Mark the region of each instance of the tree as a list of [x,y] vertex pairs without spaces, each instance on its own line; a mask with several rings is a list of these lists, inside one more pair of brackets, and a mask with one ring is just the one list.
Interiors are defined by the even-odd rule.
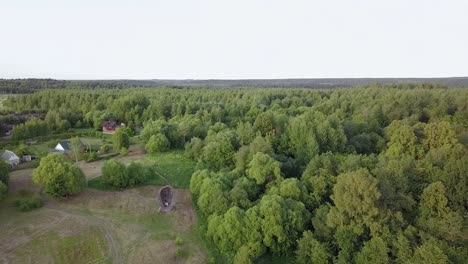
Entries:
[[342,226],[337,229],[335,235],[335,239],[338,246],[339,251],[336,263],[340,264],[344,264],[351,263],[354,255],[358,250],[358,245],[357,247],[359,237],[350,227]]
[[445,186],[440,182],[435,182],[426,187],[423,192],[420,203],[420,217],[418,220],[419,225],[430,232],[438,235],[449,241],[454,241],[460,239],[463,227],[463,218],[457,213],[451,210],[448,206],[448,200],[445,194]]
[[268,155],[260,152],[254,155],[252,160],[249,164],[247,173],[251,178],[255,179],[258,185],[262,185],[268,182],[275,180],[281,180],[280,169],[280,164],[275,160]]
[[103,182],[106,184],[116,188],[124,188],[124,187],[128,186],[129,182],[128,177],[128,172],[125,166],[125,165],[118,161],[112,159],[105,162],[102,168],[102,172]]
[[378,237],[373,237],[372,239],[364,243],[363,248],[357,253],[356,258],[356,264],[368,264],[366,263],[384,264],[389,263],[389,259],[388,254],[389,250],[386,244],[382,238]]
[[248,145],[251,143],[255,136],[254,129],[250,122],[244,122],[246,123],[240,122],[239,122],[237,126],[236,132],[239,138],[240,144],[243,145]]
[[81,192],[86,185],[86,179],[84,173],[78,167],[66,160],[64,156],[60,154],[51,154],[42,159],[38,168],[33,171],[33,182],[44,187],[44,192],[54,197],[62,197]]
[[219,170],[223,168],[229,167],[233,164],[234,148],[231,136],[229,133],[220,132],[216,134],[216,136],[212,138],[210,142],[206,144],[203,150],[202,161],[211,169],[215,170]]
[[119,151],[123,148],[127,148],[128,149],[130,144],[130,140],[129,136],[125,131],[121,129],[117,129],[117,130],[113,135],[112,137],[115,151]]
[[322,264],[329,263],[331,255],[329,251],[326,246],[325,246],[314,237],[312,231],[305,231],[302,238],[298,242],[296,253],[296,258],[298,263],[302,264],[306,264],[310,263],[315,264]]
[[200,194],[201,187],[205,179],[210,178],[210,173],[209,171],[205,169],[206,170],[198,170],[193,173],[190,182],[190,190],[192,194],[194,197],[198,197]]
[[228,201],[223,190],[222,184],[216,179],[207,178],[203,180],[203,182],[200,188],[200,194],[197,201],[197,205],[204,214],[208,216],[214,213],[223,214],[229,209],[228,205]]
[[149,140],[145,146],[146,151],[151,154],[155,154],[155,153],[167,151],[169,148],[169,141],[165,135],[158,133],[160,134],[152,135]]
[[443,250],[437,245],[436,241],[432,240],[431,240],[424,242],[421,246],[417,247],[411,260],[410,263],[419,264],[425,264],[429,263],[440,264],[444,264],[448,263],[448,258],[445,254]]
[[75,159],[75,163],[76,161],[77,163],[82,150],[82,143],[78,137],[75,137],[70,140],[70,146],[72,155]]
[[223,216],[219,216],[216,214],[210,216],[208,221],[207,236],[211,237],[214,243],[224,252],[235,252],[242,246],[247,242],[243,233],[244,231],[244,224],[243,219],[245,214],[243,210],[237,207],[231,207]]
[[445,146],[451,146],[457,144],[457,139],[456,134],[450,123],[446,121],[442,121],[437,123],[431,123],[427,124],[424,128],[424,132],[425,138],[423,144],[427,150],[439,148]]
[[289,178],[282,181],[281,182],[279,186],[279,191],[280,195],[284,198],[289,198],[306,203],[307,201],[307,191],[305,187],[298,179],[294,178]]
[[381,214],[379,206],[379,200],[381,196],[377,186],[378,182],[367,170],[363,169],[353,172],[342,174],[337,177],[337,182],[333,188],[333,194],[332,199],[334,202],[335,206],[331,208],[327,218],[328,225],[332,227],[348,226],[358,234],[362,234],[365,228],[370,228],[372,232],[379,230],[379,218]]
[[306,224],[310,219],[310,215],[303,203],[288,199],[285,199],[280,196],[267,194],[263,196],[258,206],[258,212],[259,216],[256,220],[260,222],[264,245],[271,249],[275,253],[283,253],[288,252],[304,230]]
[[394,121],[386,128],[387,146],[386,154],[390,157],[398,157],[404,155],[409,155],[413,157],[420,155],[421,150],[417,143],[418,139],[414,132],[413,128],[409,125],[401,121]]

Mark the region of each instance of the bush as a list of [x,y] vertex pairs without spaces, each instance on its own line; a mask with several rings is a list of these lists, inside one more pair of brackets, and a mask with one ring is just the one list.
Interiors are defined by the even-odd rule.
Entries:
[[120,151],[120,155],[124,157],[125,156],[127,156],[129,151],[128,150],[127,148],[122,148]]
[[185,242],[184,241],[182,238],[178,237],[176,237],[175,242],[176,245],[181,245]]
[[0,181],[0,200],[2,200],[6,198],[8,192],[8,188],[4,183]]
[[107,185],[118,188],[122,188],[128,186],[128,174],[125,165],[115,160],[110,160],[105,162],[102,168],[102,172],[103,182]]
[[181,248],[177,248],[175,254],[177,257],[181,257],[182,258],[187,256],[187,252]]
[[127,168],[126,168],[128,176],[128,186],[135,186],[145,182],[146,178],[149,173],[149,169],[144,167],[142,164],[133,162],[129,164]]
[[31,210],[39,208],[43,206],[43,202],[42,201],[39,197],[31,196],[29,197],[24,197],[20,198],[15,201],[15,206],[19,208],[20,211],[25,212],[31,211]]
[[105,144],[101,146],[100,151],[100,152],[104,153],[108,153],[110,149],[110,146],[107,144]]
[[87,155],[83,157],[84,159],[87,163],[95,161],[98,159],[98,156],[96,152],[92,152],[90,153],[86,153]]
[[9,173],[11,170],[11,166],[2,160],[0,160],[0,182],[4,183],[7,187],[9,183]]
[[160,133],[156,135],[152,135],[149,140],[145,146],[146,151],[151,154],[155,154],[155,153],[167,151],[169,149],[170,143],[166,136]]

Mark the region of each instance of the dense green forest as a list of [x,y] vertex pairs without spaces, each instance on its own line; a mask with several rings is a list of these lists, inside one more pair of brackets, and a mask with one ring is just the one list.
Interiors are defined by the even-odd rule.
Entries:
[[308,79],[255,79],[221,80],[214,79],[202,80],[195,80],[191,79],[183,80],[160,79],[138,80],[66,80],[44,79],[0,79],[0,94],[20,94],[31,93],[46,89],[118,89],[142,87],[160,88],[164,87],[175,88],[199,87],[226,88],[256,87],[261,88],[335,88],[352,87],[368,85],[382,85],[407,88],[416,86],[429,88],[436,86],[440,88],[446,87],[451,88],[455,88],[468,87],[468,77],[455,77],[453,78],[330,78]]
[[468,263],[467,198],[468,154],[468,90],[426,85],[391,86],[325,90],[297,89],[215,89],[205,88],[179,89],[163,88],[159,89],[141,88],[117,90],[45,90],[31,94],[8,97],[4,104],[14,111],[47,111],[45,118],[33,118],[14,128],[13,138],[19,140],[72,128],[93,127],[98,131],[105,120],[123,122],[136,131],[143,127],[139,136],[149,153],[184,148],[186,155],[198,162],[197,171],[192,175],[190,187],[200,218],[200,228],[206,240],[215,247],[224,262],[249,263],[268,255],[282,255],[303,263]]

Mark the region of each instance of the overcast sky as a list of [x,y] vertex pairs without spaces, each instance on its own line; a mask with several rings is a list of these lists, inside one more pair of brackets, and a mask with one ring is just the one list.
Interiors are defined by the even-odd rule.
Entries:
[[194,0],[188,1],[174,0],[132,1],[104,0],[0,0],[0,78],[115,79],[183,79],[298,78],[349,77],[431,77],[468,76],[468,0],[326,0],[315,1],[235,0]]

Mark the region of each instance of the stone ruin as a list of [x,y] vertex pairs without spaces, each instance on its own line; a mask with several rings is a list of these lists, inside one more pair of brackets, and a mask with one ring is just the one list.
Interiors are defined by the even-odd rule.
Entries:
[[166,213],[171,211],[174,207],[175,203],[175,194],[173,189],[171,186],[167,185],[167,186],[162,187],[159,191],[158,201],[160,206],[159,211],[166,212]]

